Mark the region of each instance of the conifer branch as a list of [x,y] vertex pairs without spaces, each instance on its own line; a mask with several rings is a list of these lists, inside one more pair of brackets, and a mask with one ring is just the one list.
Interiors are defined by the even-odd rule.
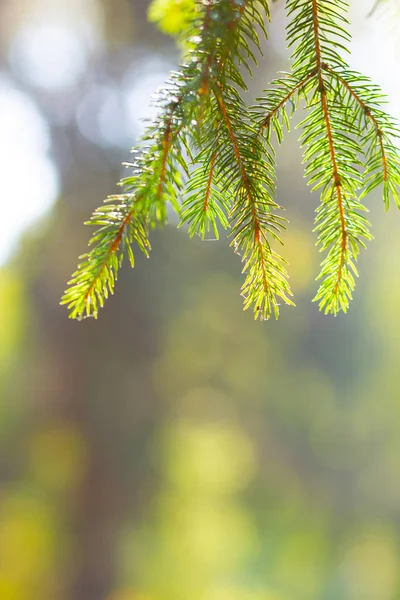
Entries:
[[[322,108],[324,116],[332,166],[332,176],[334,188],[338,206],[338,210],[340,221],[340,230],[341,234],[340,245],[340,258],[337,271],[336,283],[333,292],[336,297],[337,295],[341,284],[343,267],[346,260],[347,250],[347,231],[344,204],[344,197],[342,185],[338,167],[336,151],[332,133],[331,121],[329,111],[325,89],[320,89]],[[320,80],[321,85],[323,85],[322,78]]]
[[[366,210],[357,197],[361,184],[360,171],[364,166],[359,157],[359,150],[369,141],[369,153],[371,153],[371,140],[363,133],[360,120],[354,113],[354,98],[339,78],[349,70],[338,50],[347,50],[342,41],[351,41],[346,27],[348,23],[345,16],[346,4],[340,0],[334,4],[325,0],[288,0],[288,10],[291,20],[288,30],[288,45],[295,45],[292,78],[305,82],[302,90],[309,115],[303,122],[302,144],[305,148],[306,174],[313,189],[322,188],[321,205],[318,210],[317,227],[321,249],[327,251],[319,277],[323,279],[315,299],[320,301],[320,308],[335,315],[341,309],[346,311],[354,288],[355,262],[359,250],[371,236],[368,230],[368,223],[361,213]],[[330,82],[338,73],[337,81],[349,96],[345,99],[341,89]],[[371,159],[366,160],[366,173],[370,173]],[[387,163],[382,170],[385,182],[387,178]],[[386,153],[382,143],[380,151]],[[374,128],[375,134],[381,128]]]
[[[137,225],[140,230],[140,239],[145,223],[147,237],[148,225],[164,224],[167,218],[166,203],[170,202],[176,211],[180,210],[176,194],[181,187],[181,171],[188,172],[182,152],[182,142],[189,150],[190,144],[199,145],[199,135],[196,129],[196,121],[209,113],[210,79],[225,81],[230,78],[239,86],[246,87],[235,63],[240,61],[249,68],[247,57],[253,57],[248,38],[254,41],[249,24],[252,16],[260,24],[264,21],[251,0],[246,3],[241,0],[198,0],[197,16],[188,35],[191,39],[200,33],[200,40],[192,50],[188,64],[182,66],[181,71],[173,76],[159,98],[160,114],[143,138],[144,143],[135,163],[127,166],[133,167],[134,173],[120,182],[125,190],[121,200],[114,204],[111,211],[101,208],[95,211],[90,223],[101,227],[90,240],[91,250],[81,258],[81,262],[71,280],[61,302],[68,305],[71,317],[98,316],[98,307],[103,305],[104,298],[113,291],[125,250],[133,257],[131,244],[137,237],[134,232],[126,233]],[[150,245],[147,239],[146,245],[140,244],[139,248],[148,252]],[[261,4],[268,15],[268,4],[264,0]],[[112,196],[107,202],[115,200]],[[261,43],[256,39],[256,46]]]
[[[351,71],[347,70],[340,73],[334,70],[327,64],[323,63],[322,67],[330,75],[343,87],[358,106],[359,110],[358,119],[361,125],[361,117],[364,117],[365,125],[371,125],[372,132],[365,126],[366,132],[360,135],[361,146],[365,148],[367,161],[365,179],[365,187],[361,194],[362,198],[381,183],[383,184],[383,197],[386,210],[389,209],[391,199],[393,199],[400,209],[400,198],[397,190],[400,183],[400,163],[398,150],[394,145],[393,140],[400,137],[399,127],[390,117],[379,109],[378,100],[382,103],[384,98],[378,86],[372,84],[369,79]],[[380,156],[380,169],[377,163],[376,148]],[[357,105],[353,110],[354,118],[357,118]],[[375,155],[374,160],[370,160]]]
[[[280,209],[272,197],[274,190],[274,161],[272,156],[263,157],[263,150],[257,139],[257,132],[245,124],[241,115],[241,123],[233,123],[235,112],[230,110],[220,90],[216,90],[216,96],[233,154],[237,164],[236,197],[231,210],[233,246],[236,252],[242,252],[243,270],[247,275],[241,290],[245,298],[245,309],[253,305],[255,318],[268,319],[273,314],[277,317],[279,313],[279,298],[287,304],[293,305],[284,259],[271,249],[269,238],[281,242],[279,235],[287,220],[273,212]],[[238,114],[243,115],[243,110]]]
[[[275,106],[270,107],[269,111],[260,124],[258,130],[258,134],[261,134],[264,128],[269,128],[271,121],[287,103],[294,98],[296,94],[302,91],[305,87],[308,81],[315,77],[318,70],[314,69],[307,74],[304,78],[297,82],[293,83],[288,92],[282,98],[278,100]],[[290,77],[285,80],[277,80],[271,83],[271,85],[283,86],[287,87],[290,80]],[[271,90],[268,100],[270,105],[272,102],[273,92]],[[282,91],[281,87],[280,91]]]
[[197,233],[203,240],[211,229],[213,231],[215,238],[219,238],[218,222],[225,229],[229,228],[229,223],[227,215],[230,205],[230,200],[228,194],[224,193],[220,182],[217,178],[216,167],[217,156],[219,149],[219,139],[217,137],[210,151],[211,155],[210,159],[200,156],[196,157],[196,162],[201,163],[191,174],[190,179],[186,191],[186,196],[182,205],[180,227],[186,223],[188,224],[188,232],[191,237]]
[[[337,242],[340,248],[339,253],[339,257],[336,267],[336,275],[334,285],[332,290],[328,288],[326,291],[331,297],[333,301],[333,309],[336,313],[338,304],[336,299],[342,291],[342,284],[343,270],[347,259],[348,237],[344,204],[344,193],[338,165],[337,154],[333,137],[330,113],[327,98],[326,87],[323,76],[321,49],[318,0],[312,0],[313,27],[315,50],[316,74],[318,81],[318,87],[328,143],[333,184],[332,193],[332,197],[336,197],[340,226],[340,235]],[[326,293],[324,293],[322,302],[326,299],[327,309],[330,310]],[[343,297],[342,302],[342,306],[347,308],[347,302]]]
[[358,103],[367,119],[370,121],[375,129],[382,157],[383,178],[385,182],[388,180],[388,167],[385,149],[383,142],[383,134],[379,126],[378,120],[373,114],[370,107],[365,103],[357,93],[345,79],[345,78],[335,71],[326,63],[322,63],[322,69],[332,75],[336,80],[342,84],[344,88],[348,91],[351,97]]
[[89,223],[98,226],[62,300],[69,308],[71,317],[97,316],[99,307],[113,290],[125,253],[134,265],[133,243],[147,256],[150,249],[149,228],[167,222],[167,203],[180,215],[180,226],[187,223],[190,236],[197,234],[204,238],[211,230],[217,238],[220,226],[231,229],[232,245],[242,256],[246,276],[242,288],[245,309],[252,305],[256,319],[279,315],[279,302],[293,304],[284,260],[270,245],[281,242],[280,236],[286,222],[275,199],[275,152],[271,142],[272,130],[280,144],[290,118],[303,98],[307,115],[300,124],[307,182],[321,193],[316,223],[320,248],[325,254],[318,279],[322,280],[315,299],[327,314],[347,310],[357,276],[356,261],[359,251],[371,237],[360,199],[382,183],[384,204],[387,209],[393,199],[400,209],[400,159],[396,142],[400,137],[398,124],[380,108],[384,98],[380,89],[363,76],[350,70],[343,57],[349,43],[347,3],[343,0],[287,0],[288,17],[287,42],[292,50],[292,71],[273,81],[265,96],[249,112],[240,95],[246,88],[242,66],[249,72],[256,61],[254,49],[261,51],[260,31],[266,36],[265,21],[269,19],[268,0],[196,0],[196,9],[187,35],[188,61],[170,79],[158,97],[159,115],[143,136],[132,165],[133,173],[120,181],[125,193],[107,199],[105,204],[95,211]]

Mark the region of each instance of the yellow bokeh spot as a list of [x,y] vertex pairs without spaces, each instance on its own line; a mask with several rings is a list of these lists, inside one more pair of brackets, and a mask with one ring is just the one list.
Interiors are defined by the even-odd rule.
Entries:
[[163,32],[174,36],[179,34],[187,25],[192,18],[195,10],[195,5],[194,0],[153,0],[149,8],[148,13],[149,20],[157,24]]
[[0,580],[8,581],[19,584],[24,587],[33,586],[40,588],[45,582],[53,566],[57,544],[56,530],[55,523],[46,503],[42,503],[31,496],[26,488],[4,492],[0,506]]
[[180,489],[201,489],[203,493],[218,494],[230,494],[246,487],[255,472],[254,459],[252,446],[248,439],[239,431],[227,425],[202,425],[184,421],[170,430],[168,447],[170,455],[167,467],[171,481],[178,485]]
[[170,541],[169,554],[174,547],[174,554],[178,560],[185,561],[187,565],[192,565],[195,571],[205,568],[207,572],[233,567],[256,548],[257,541],[254,527],[248,514],[243,508],[232,502],[207,502],[203,499],[192,499],[176,498],[164,504],[164,513],[165,521],[171,524],[171,532],[174,539]]

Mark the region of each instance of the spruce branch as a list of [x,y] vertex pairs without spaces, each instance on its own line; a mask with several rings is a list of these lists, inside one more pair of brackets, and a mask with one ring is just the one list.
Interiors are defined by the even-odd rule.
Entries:
[[327,72],[346,90],[349,96],[347,103],[353,102],[352,110],[354,118],[358,120],[361,133],[361,145],[365,149],[366,165],[364,176],[364,188],[361,194],[362,198],[378,185],[383,184],[383,197],[385,208],[389,210],[391,199],[400,207],[400,201],[398,190],[400,183],[400,162],[398,150],[392,140],[400,138],[400,131],[396,122],[378,107],[384,102],[384,97],[378,86],[374,85],[368,78],[349,70],[341,72],[334,71],[328,64],[323,63],[322,67]]
[[[178,193],[182,183],[181,171],[188,173],[182,149],[198,144],[200,124],[209,112],[210,82],[232,81],[237,87],[246,88],[237,64],[243,64],[249,69],[249,62],[254,56],[250,43],[260,47],[260,39],[252,33],[253,20],[263,28],[268,8],[265,0],[260,3],[240,0],[197,0],[194,20],[188,34],[190,50],[187,62],[178,73],[173,74],[160,96],[158,102],[160,112],[158,117],[145,133],[135,162],[127,166],[133,167],[133,174],[121,180],[124,191],[116,203],[114,197],[107,198],[108,208],[98,208],[89,223],[101,227],[91,239],[89,252],[82,257],[61,302],[68,305],[71,317],[98,316],[98,307],[103,305],[105,297],[112,293],[125,252],[133,256],[131,245],[145,233],[146,243],[137,244],[147,254],[150,247],[147,235],[148,227],[166,223],[167,217],[166,203],[171,203],[173,208],[179,213]],[[264,10],[264,17],[260,12],[258,5]]]
[[81,262],[69,283],[69,287],[62,299],[62,304],[67,304],[72,318],[90,316],[97,318],[99,307],[103,306],[106,297],[113,292],[119,269],[122,265],[124,253],[128,253],[131,265],[134,266],[133,241],[147,257],[150,246],[148,239],[148,227],[157,223],[164,223],[167,217],[166,206],[167,200],[177,206],[176,196],[180,183],[180,173],[177,166],[185,167],[179,149],[179,136],[181,125],[185,115],[178,115],[182,97],[177,95],[177,99],[167,105],[165,113],[161,115],[156,125],[147,132],[145,139],[152,140],[156,129],[158,137],[156,143],[141,152],[134,163],[130,164],[134,171],[133,175],[122,180],[121,184],[125,190],[124,194],[117,196],[110,196],[106,201],[105,205],[96,209],[91,219],[87,224],[99,227],[89,242],[90,251],[80,258]]
[[[291,293],[284,261],[270,246],[271,238],[281,243],[280,232],[284,227],[286,220],[274,211],[281,209],[272,198],[275,190],[274,177],[274,157],[270,154],[265,153],[257,138],[257,131],[243,119],[244,107],[238,112],[231,109],[239,102],[234,90],[230,88],[229,93],[225,90],[225,99],[219,89],[215,94],[221,114],[221,119],[225,125],[225,133],[228,142],[225,146],[225,155],[220,158],[230,165],[231,178],[236,177],[229,183],[236,188],[236,196],[231,210],[233,246],[236,252],[241,253],[246,277],[242,290],[245,300],[245,309],[253,305],[255,318],[267,319],[273,314],[277,317],[279,313],[279,298],[287,304],[293,304],[289,297]],[[232,159],[236,159],[236,169],[232,169]]]
[[[348,300],[355,282],[350,273],[350,268],[354,271],[353,263],[349,257],[349,237],[348,218],[346,207],[351,197],[355,205],[355,191],[358,186],[348,179],[347,187],[343,180],[345,173],[349,174],[349,157],[353,165],[357,164],[357,160],[352,143],[338,127],[336,133],[336,139],[341,139],[341,148],[343,153],[343,142],[347,147],[346,165],[341,171],[339,151],[334,138],[335,129],[327,96],[326,86],[323,75],[321,50],[325,47],[320,22],[325,24],[327,30],[332,23],[332,13],[330,9],[324,14],[323,9],[325,5],[317,0],[312,0],[313,31],[316,69],[322,114],[328,143],[318,144],[318,153],[313,153],[308,168],[309,174],[315,171],[312,159],[317,156],[329,153],[331,168],[327,173],[328,177],[319,179],[318,185],[322,184],[327,193],[323,196],[317,228],[320,234],[320,244],[324,250],[330,243],[330,250],[327,257],[323,263],[320,278],[326,277],[315,299],[321,299],[320,307],[337,314],[340,307],[346,310],[348,306]],[[336,235],[328,237],[329,242],[326,241],[326,227],[335,228]],[[340,36],[347,40],[347,36],[338,32]],[[329,205],[333,202],[337,203],[334,208]],[[346,191],[348,195],[348,202],[346,202]],[[327,44],[324,51],[329,50]]]
[[219,149],[218,136],[210,149],[210,157],[206,156],[198,155],[195,160],[201,164],[191,174],[190,178],[186,191],[186,196],[182,204],[181,211],[181,219],[179,227],[187,223],[189,235],[192,237],[197,234],[204,240],[211,230],[217,240],[219,237],[218,223],[226,230],[229,226],[228,214],[230,205],[230,198],[224,191],[222,186],[221,179],[217,179],[216,168],[216,161]]
[[265,96],[249,112],[240,94],[246,87],[243,71],[251,72],[261,48],[261,35],[266,36],[265,23],[269,16],[267,0],[195,0],[195,7],[186,38],[187,61],[170,79],[158,97],[159,113],[136,149],[131,175],[121,180],[123,194],[109,197],[103,206],[95,211],[89,223],[97,228],[62,300],[70,308],[70,317],[96,316],[108,295],[112,293],[125,253],[134,266],[133,243],[147,256],[150,249],[149,229],[167,222],[168,203],[180,216],[180,226],[187,224],[190,237],[196,234],[204,239],[210,232],[218,239],[220,228],[230,229],[231,244],[242,257],[245,279],[242,289],[245,308],[253,307],[255,318],[268,319],[271,315],[278,316],[280,303],[293,304],[285,260],[274,250],[287,224],[276,201],[275,153],[271,133],[281,144],[294,112],[302,104],[307,114],[300,124],[306,176],[311,189],[321,191],[315,229],[321,251],[325,253],[318,278],[321,282],[315,298],[326,313],[346,312],[354,289],[357,273],[356,262],[359,252],[372,237],[361,200],[381,183],[385,209],[394,201],[399,208],[400,160],[396,142],[400,137],[399,125],[380,107],[385,99],[380,89],[364,76],[351,70],[343,57],[349,45],[347,2],[342,0],[286,0],[288,16],[287,42],[292,51],[292,70],[273,81]]
[[[392,198],[400,208],[398,189],[400,182],[400,161],[394,139],[400,137],[397,124],[379,108],[384,99],[380,89],[363,76],[350,70],[342,55],[350,38],[347,28],[347,3],[341,0],[334,3],[327,0],[288,0],[287,4],[290,20],[287,37],[288,47],[294,47],[292,57],[294,62],[292,72],[273,82],[266,95],[252,111],[260,133],[267,144],[271,145],[271,131],[275,132],[278,143],[283,141],[284,124],[288,130],[290,116],[298,106],[300,98],[304,98],[308,115],[299,126],[303,129],[300,140],[303,147],[306,166],[305,173],[313,190],[321,189],[321,204],[317,211],[316,228],[321,251],[326,252],[318,278],[323,280],[314,299],[320,301],[320,309],[336,315],[340,310],[346,311],[354,288],[357,271],[355,263],[360,249],[371,236],[368,222],[362,213],[368,210],[359,201],[382,182],[384,204],[387,209]],[[287,107],[290,101],[292,109],[288,116]]]

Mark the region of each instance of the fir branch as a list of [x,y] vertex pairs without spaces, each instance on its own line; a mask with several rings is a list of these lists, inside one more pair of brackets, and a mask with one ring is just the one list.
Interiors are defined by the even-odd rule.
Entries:
[[[358,157],[359,145],[354,139],[359,132],[352,121],[343,118],[351,108],[350,103],[345,101],[325,77],[329,60],[331,73],[347,70],[347,66],[338,50],[346,49],[340,40],[350,41],[345,13],[347,5],[340,0],[335,4],[322,0],[289,0],[289,12],[294,16],[288,35],[289,43],[298,42],[293,54],[295,61],[293,75],[304,79],[315,74],[315,87],[307,102],[310,114],[303,122],[304,131],[301,137],[307,163],[306,174],[314,189],[322,188],[321,203],[318,213],[316,224],[321,250],[328,253],[322,264],[319,279],[323,280],[314,300],[320,300],[320,309],[335,314],[341,309],[346,311],[354,288],[354,277],[357,273],[355,263],[359,250],[371,236],[368,230],[368,222],[360,213],[365,209],[358,200],[357,193],[360,186],[359,170],[362,165]],[[300,42],[297,28],[305,23],[306,18],[312,25]]]
[[[263,102],[256,108],[257,112],[267,112],[266,116],[262,119],[257,132],[261,134],[264,128],[269,128],[274,119],[289,101],[292,101],[294,111],[296,105],[294,101],[295,96],[304,90],[308,81],[315,77],[318,70],[314,69],[298,82],[288,74],[286,78],[273,81],[270,86],[277,86],[270,89],[266,102]],[[275,121],[275,128],[279,142],[283,139],[281,135],[281,130],[277,127]],[[289,121],[285,119],[288,126]]]
[[[337,274],[334,278],[334,285],[333,290],[328,288],[327,295],[333,294],[334,299],[338,296],[342,286],[343,269],[347,259],[348,243],[348,236],[347,227],[344,204],[344,193],[341,176],[339,172],[336,147],[333,138],[331,121],[325,89],[323,86],[320,90],[322,108],[326,129],[328,139],[329,151],[332,167],[333,192],[331,197],[336,197],[340,224],[340,230],[339,245],[340,247],[339,260],[333,261],[337,263]],[[320,85],[324,86],[322,78],[319,75]],[[330,255],[332,259],[336,254],[336,248],[335,252]],[[328,302],[328,298],[324,294],[323,298]],[[333,310],[337,312],[335,303]],[[328,269],[328,275],[331,269]]]
[[245,309],[253,305],[255,318],[268,319],[273,314],[277,317],[279,313],[279,298],[287,304],[293,304],[284,260],[270,247],[271,238],[281,243],[279,235],[287,220],[274,212],[280,208],[273,199],[274,186],[274,160],[272,155],[265,155],[263,148],[257,139],[257,132],[243,119],[244,109],[236,110],[240,102],[233,89],[224,90],[224,97],[221,90],[216,90],[216,97],[221,114],[221,119],[225,125],[225,133],[228,143],[224,145],[225,153],[220,158],[222,171],[225,163],[232,165],[232,153],[237,163],[236,170],[230,166],[230,185],[234,187],[236,193],[231,211],[232,225],[232,244],[237,252],[242,252],[243,270],[247,275],[241,290],[245,298]]
[[[367,78],[358,73],[346,70],[340,72],[334,71],[328,64],[323,63],[322,67],[328,73],[349,93],[349,99],[354,101],[353,111],[354,119],[358,118],[360,128],[364,125],[364,131],[360,137],[361,145],[365,149],[366,161],[366,168],[364,176],[364,188],[360,197],[366,196],[373,189],[383,183],[383,197],[386,210],[389,209],[391,198],[400,207],[400,201],[398,190],[400,183],[400,162],[398,150],[394,143],[394,139],[400,139],[400,132],[397,123],[381,110],[378,108],[384,99],[383,93],[378,86],[374,84]],[[378,154],[380,164],[377,164]]]
[[131,266],[134,267],[134,257],[131,246],[134,242],[147,257],[150,246],[148,239],[148,225],[138,209],[137,213],[131,208],[127,211],[126,196],[114,196],[107,199],[106,204],[96,210],[88,224],[95,225],[99,228],[88,244],[94,246],[94,250],[80,256],[80,267],[74,274],[69,282],[70,287],[65,294],[62,301],[71,311],[71,318],[83,318],[89,316],[97,317],[99,308],[104,305],[104,301],[113,290],[119,269],[122,265],[125,249],[128,254]]
[[[211,230],[217,238],[220,227],[231,228],[232,244],[241,255],[246,275],[242,290],[245,308],[253,306],[256,317],[278,316],[280,301],[293,305],[284,259],[270,246],[278,241],[287,221],[279,214],[281,208],[275,201],[275,153],[271,140],[272,131],[280,144],[293,113],[303,98],[307,115],[300,125],[303,130],[300,138],[306,164],[305,172],[312,190],[320,189],[321,200],[316,219],[319,248],[326,253],[318,279],[323,279],[316,296],[322,310],[335,314],[348,308],[357,273],[355,264],[359,251],[371,237],[368,220],[361,214],[367,210],[359,201],[378,185],[382,183],[385,208],[393,199],[399,207],[400,161],[396,140],[400,135],[397,123],[380,108],[384,98],[380,89],[363,76],[350,70],[343,57],[349,43],[347,3],[343,0],[286,0],[290,21],[287,31],[288,46],[293,48],[292,72],[273,81],[266,96],[249,113],[239,92],[246,89],[242,66],[250,72],[256,60],[254,50],[262,51],[258,30],[266,36],[265,21],[269,16],[267,0],[195,0],[196,4],[187,38],[188,62],[172,75],[158,99],[159,115],[146,132],[136,152],[131,175],[121,180],[124,194],[107,199],[106,204],[95,211],[90,223],[98,228],[91,240],[89,252],[81,257],[81,261],[62,300],[70,309],[72,317],[97,316],[99,307],[113,290],[125,252],[134,265],[133,242],[148,256],[149,247],[148,228],[167,222],[167,204],[171,205],[181,218],[180,225],[188,224],[189,235],[199,234],[203,239]],[[180,207],[180,194],[183,188],[183,203]]]
[[[278,143],[282,143],[284,134],[283,130],[284,125],[288,131],[290,127],[290,118],[298,106],[299,101],[301,97],[307,98],[309,87],[315,77],[317,71],[314,69],[300,80],[289,73],[284,74],[282,78],[272,81],[265,97],[257,99],[258,104],[252,107],[251,112],[252,117],[257,127],[258,135],[264,135],[266,140],[270,145],[271,135],[271,131],[274,130]],[[288,116],[286,105],[290,102],[292,110]]]
[[216,161],[219,148],[218,137],[210,150],[211,155],[209,159],[199,155],[196,160],[201,165],[191,173],[190,180],[186,190],[186,196],[181,209],[181,220],[179,226],[180,227],[186,223],[189,225],[188,230],[191,237],[196,234],[205,239],[206,235],[212,230],[214,234],[215,238],[219,238],[218,222],[225,229],[229,228],[229,223],[227,215],[230,205],[230,200],[229,195],[225,193],[220,180],[217,179],[216,168]]
[[[313,189],[322,188],[321,201],[316,223],[321,250],[328,253],[322,264],[319,279],[323,279],[315,299],[320,301],[320,308],[335,315],[340,310],[346,310],[354,287],[355,263],[359,250],[371,236],[368,223],[361,213],[366,210],[356,195],[361,192],[361,198],[382,182],[386,209],[392,197],[399,205],[398,186],[400,182],[400,166],[398,152],[393,141],[399,134],[397,124],[377,106],[384,100],[381,91],[361,75],[350,71],[342,56],[342,51],[347,49],[342,43],[350,41],[346,14],[347,4],[341,0],[335,3],[325,0],[288,0],[288,12],[291,19],[288,29],[288,46],[294,46],[293,55],[294,63],[292,72],[273,82],[266,95],[252,111],[253,118],[269,149],[271,142],[271,131],[274,129],[278,143],[283,141],[284,125],[289,130],[289,119],[303,96],[309,116],[302,121],[303,133],[300,139],[305,150],[306,174]],[[293,110],[288,115],[286,106],[290,103]],[[360,152],[364,153],[364,163],[359,159]]]
[[[314,300],[320,300],[320,308],[337,315],[340,308],[346,312],[354,285],[352,272],[356,274],[354,263],[358,252],[356,240],[360,240],[360,235],[368,240],[370,236],[357,211],[361,209],[356,194],[359,184],[357,172],[354,167],[358,163],[355,146],[338,121],[336,128],[328,99],[327,87],[323,74],[323,63],[322,52],[333,58],[336,66],[344,66],[341,57],[331,52],[327,43],[324,39],[323,30],[331,32],[329,28],[333,21],[333,14],[337,18],[340,13],[324,5],[327,3],[312,0],[313,31],[316,75],[327,142],[311,145],[310,160],[307,173],[315,172],[315,158],[320,159],[329,153],[330,169],[326,163],[324,170],[327,176],[317,176],[318,185],[324,184],[324,191],[317,221],[317,230],[319,234],[319,242],[323,250],[329,247],[329,252],[322,264],[322,268],[319,278],[325,278]],[[354,220],[363,225],[357,232],[359,236],[351,243],[351,215]],[[341,29],[343,39],[349,39],[348,33]],[[330,205],[336,202],[336,209]]]
[[[177,74],[173,75],[159,98],[160,115],[144,135],[142,147],[133,168],[133,174],[120,182],[124,189],[123,201],[113,207],[116,218],[107,218],[108,212],[100,209],[94,213],[90,223],[97,226],[101,215],[102,230],[96,232],[90,241],[91,249],[83,258],[72,278],[61,302],[68,305],[71,317],[98,316],[98,310],[108,293],[112,293],[125,250],[131,254],[133,249],[124,242],[132,243],[138,237],[130,229],[137,224],[141,234],[142,230],[133,214],[147,225],[164,224],[167,218],[166,203],[171,203],[174,209],[179,213],[178,192],[181,186],[181,170],[188,171],[183,155],[182,144],[189,149],[191,141],[198,145],[199,137],[196,120],[209,112],[210,81],[217,82],[234,81],[237,86],[246,87],[235,63],[239,61],[249,67],[248,59],[253,57],[248,41],[254,40],[250,26],[250,14],[259,24],[264,21],[253,2],[245,3],[241,0],[205,0],[198,2],[198,9],[188,38],[199,37],[199,42],[193,46],[189,56],[190,60]],[[263,0],[261,4],[266,11],[267,3]],[[146,251],[151,248],[147,240]],[[144,245],[139,243],[139,248],[144,249]],[[256,46],[260,43],[256,38]]]

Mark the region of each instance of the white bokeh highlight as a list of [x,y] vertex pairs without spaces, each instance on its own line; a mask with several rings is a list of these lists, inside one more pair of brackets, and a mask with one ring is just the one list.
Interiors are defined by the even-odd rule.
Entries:
[[8,259],[15,248],[22,232],[45,214],[55,201],[59,190],[58,176],[55,166],[48,154],[50,139],[47,124],[30,98],[16,89],[4,79],[0,79],[0,162],[1,166],[0,189],[1,207],[0,230],[0,266]]

